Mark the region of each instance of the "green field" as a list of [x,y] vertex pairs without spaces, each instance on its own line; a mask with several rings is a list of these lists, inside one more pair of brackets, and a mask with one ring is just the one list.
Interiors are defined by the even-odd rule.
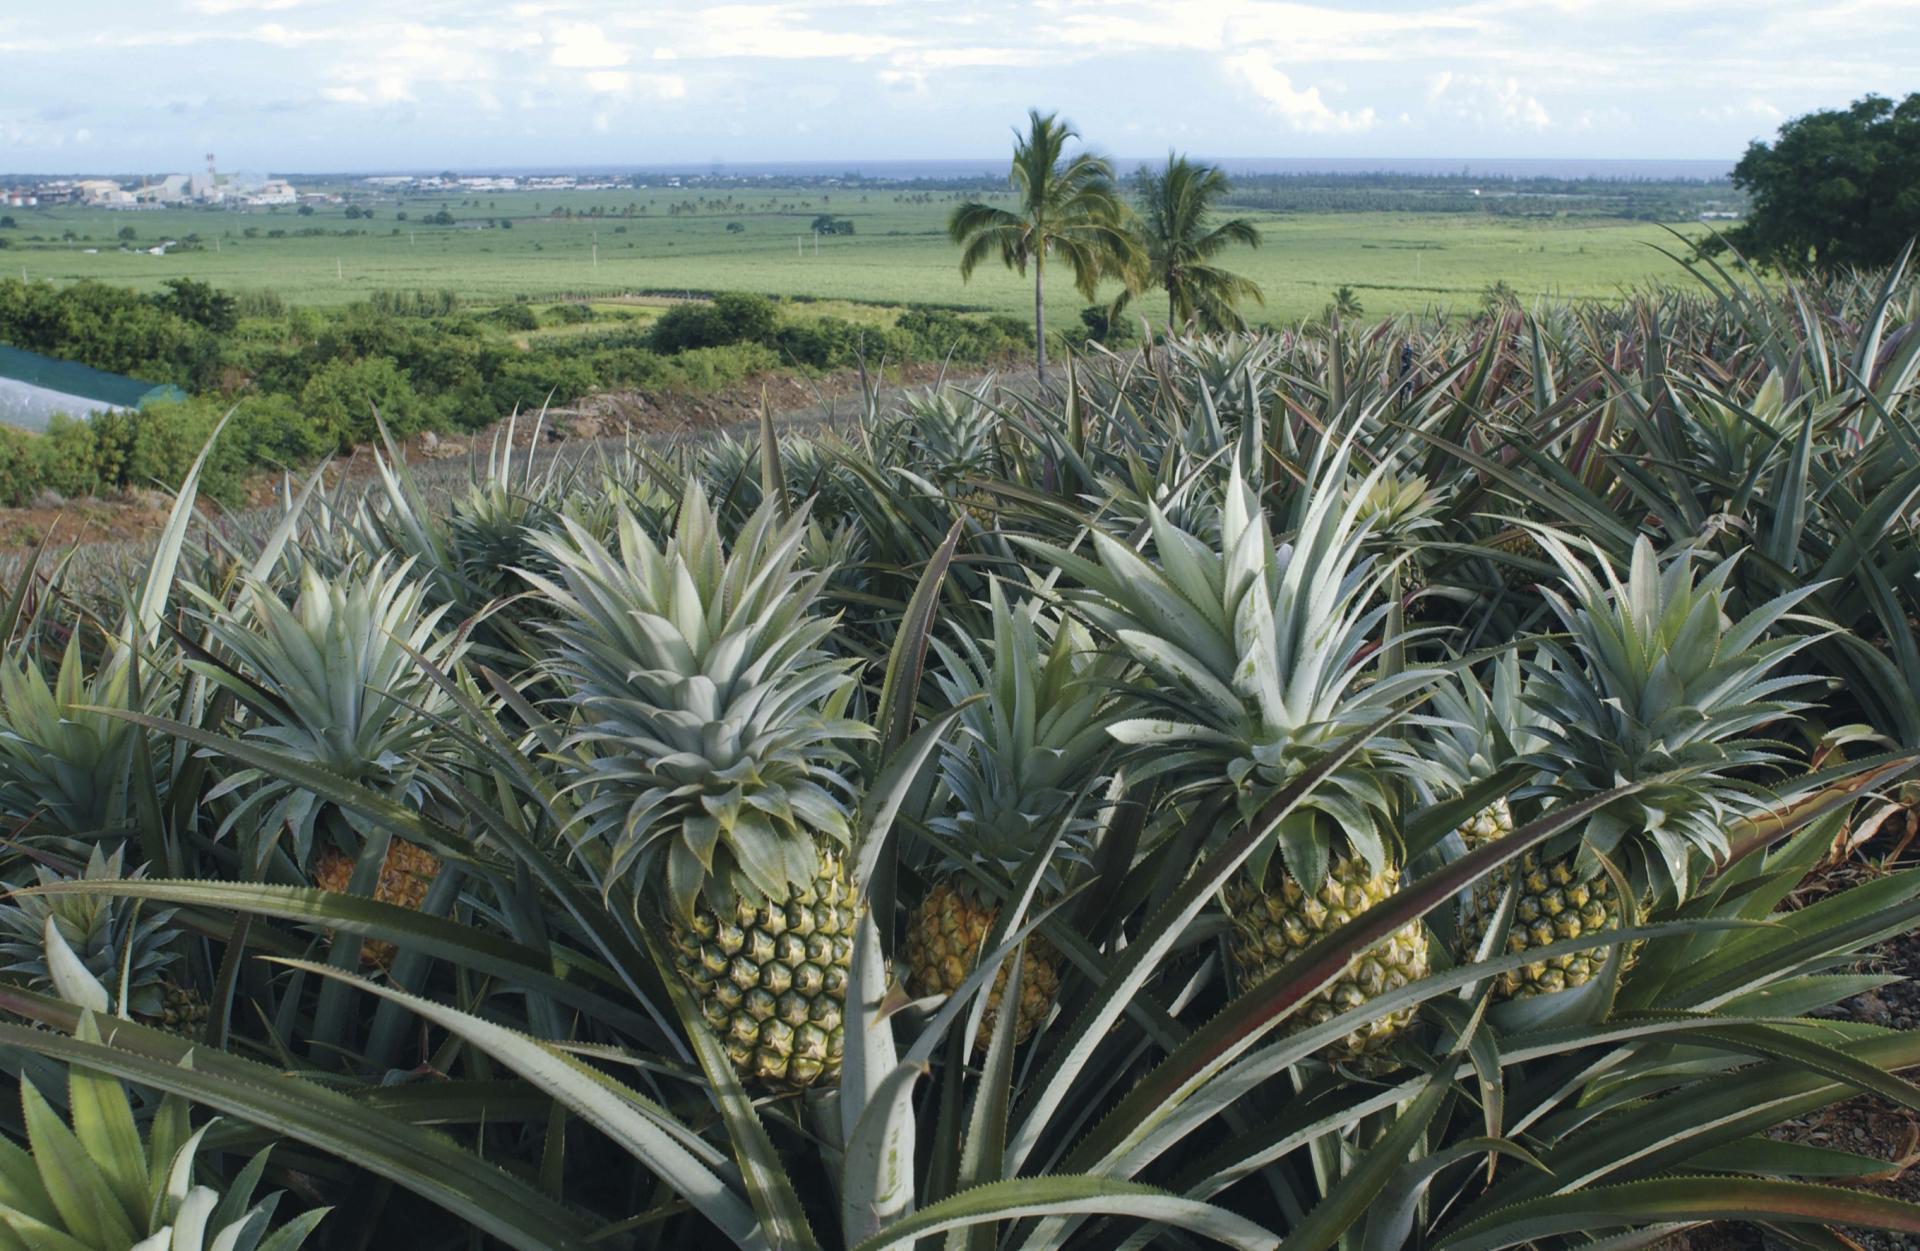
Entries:
[[[375,218],[350,220],[339,205],[298,216],[294,210],[170,209],[126,212],[73,208],[14,210],[0,272],[63,282],[88,278],[148,290],[175,276],[191,276],[234,291],[269,290],[296,304],[339,305],[376,290],[447,289],[477,301],[644,292],[740,290],[882,304],[939,303],[1030,317],[1031,286],[997,267],[962,283],[943,221],[960,193],[851,192],[809,187],[732,192],[661,189],[591,193],[517,192],[439,199],[381,197],[370,201]],[[1238,251],[1228,262],[1263,285],[1268,304],[1252,318],[1285,322],[1318,312],[1339,284],[1355,287],[1368,314],[1476,306],[1482,291],[1499,280],[1526,296],[1603,297],[1680,272],[1658,249],[1677,243],[1664,227],[1646,223],[1591,218],[1515,219],[1468,214],[1254,213],[1266,241],[1259,251]],[[813,239],[809,224],[822,212],[852,220],[856,234]],[[1084,301],[1062,283],[1048,298],[1050,316],[1071,318]],[[155,257],[138,248],[197,235],[198,247]],[[420,219],[444,209],[459,220],[454,226],[423,224]],[[138,238],[124,250],[117,233],[129,226]]]

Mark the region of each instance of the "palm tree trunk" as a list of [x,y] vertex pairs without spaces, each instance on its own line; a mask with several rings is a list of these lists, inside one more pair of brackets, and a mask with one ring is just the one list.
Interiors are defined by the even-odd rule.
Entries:
[[1046,381],[1046,357],[1044,303],[1044,260],[1036,256],[1035,267],[1035,330],[1037,382],[1044,388]]

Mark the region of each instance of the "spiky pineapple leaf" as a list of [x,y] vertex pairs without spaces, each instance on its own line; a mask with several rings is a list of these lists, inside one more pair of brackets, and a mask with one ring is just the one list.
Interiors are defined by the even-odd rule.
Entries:
[[1089,1176],[1057,1175],[1041,1178],[1020,1178],[990,1183],[935,1203],[854,1247],[852,1251],[904,1251],[918,1238],[948,1231],[1026,1218],[1080,1215],[1119,1217],[1190,1230],[1221,1244],[1246,1251],[1270,1251],[1277,1244],[1273,1235],[1262,1227],[1224,1209],[1175,1197],[1150,1186]]
[[312,961],[283,960],[277,962],[358,987],[362,991],[401,1005],[473,1044],[573,1111],[670,1184],[737,1246],[752,1251],[773,1246],[752,1205],[684,1144],[671,1115],[643,1095],[588,1069],[583,1063],[548,1045],[473,1015]]
[[1488,1215],[1439,1240],[1435,1251],[1499,1251],[1553,1236],[1675,1221],[1760,1220],[1821,1226],[1854,1225],[1920,1235],[1920,1206],[1869,1192],[1795,1182],[1709,1176],[1650,1179],[1527,1200]]
[[[145,1086],[175,1094],[378,1171],[442,1207],[452,1215],[524,1251],[587,1251],[590,1227],[576,1212],[555,1204],[512,1175],[476,1157],[443,1136],[360,1106],[353,1098],[274,1069],[222,1053],[196,1049],[172,1035],[117,1021],[106,1044],[87,1043],[61,1034],[0,1023],[0,1043],[99,1070]],[[191,1065],[180,1063],[191,1053]]]

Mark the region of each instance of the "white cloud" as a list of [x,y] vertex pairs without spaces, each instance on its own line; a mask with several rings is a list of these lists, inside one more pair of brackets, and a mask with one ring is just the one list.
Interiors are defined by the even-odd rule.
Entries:
[[771,4],[741,4],[704,7],[690,13],[673,15],[654,10],[644,16],[626,18],[625,25],[659,30],[672,38],[671,52],[683,57],[776,59],[839,59],[862,60],[914,47],[926,40],[869,29],[833,30],[809,21],[811,10],[798,6]]
[[590,90],[604,94],[629,95],[647,95],[660,99],[678,99],[686,96],[686,81],[683,76],[671,74],[643,74],[624,71],[592,71],[583,76]]
[[1551,115],[1539,99],[1525,91],[1517,77],[1453,72],[1449,70],[1434,75],[1429,81],[1426,100],[1436,113],[1468,122],[1485,129],[1544,131],[1552,125]]
[[587,23],[571,23],[557,28],[552,37],[553,48],[548,62],[556,68],[577,69],[605,69],[626,65],[631,57],[626,47],[609,39],[601,27]]
[[1363,132],[1375,125],[1375,111],[1370,107],[1354,112],[1334,109],[1323,100],[1318,87],[1296,88],[1288,74],[1282,71],[1271,54],[1255,49],[1225,58],[1226,67],[1244,82],[1291,130],[1311,132]]
[[187,7],[190,11],[202,14],[216,16],[245,11],[283,11],[298,7],[303,0],[189,0]]

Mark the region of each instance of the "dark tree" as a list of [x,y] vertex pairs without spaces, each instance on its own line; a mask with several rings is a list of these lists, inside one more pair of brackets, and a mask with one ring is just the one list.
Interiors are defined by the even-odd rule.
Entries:
[[158,306],[182,318],[216,333],[225,333],[234,329],[238,319],[237,303],[234,297],[206,283],[183,277],[168,280],[165,284],[165,291],[151,298]]
[[1748,219],[1728,236],[1735,247],[1753,259],[1782,268],[1823,270],[1890,263],[1920,231],[1920,92],[1898,102],[1872,94],[1843,110],[1825,110],[1793,119],[1783,126],[1773,144],[1754,142],[1734,170],[1733,181],[1752,198]]

